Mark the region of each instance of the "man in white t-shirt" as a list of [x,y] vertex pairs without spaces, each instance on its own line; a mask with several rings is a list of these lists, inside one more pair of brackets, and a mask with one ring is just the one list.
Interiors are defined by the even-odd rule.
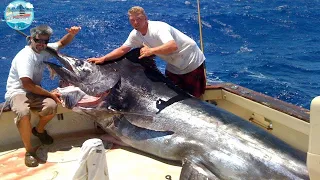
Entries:
[[133,28],[129,36],[123,45],[102,57],[96,58],[89,58],[88,61],[98,64],[121,57],[132,49],[142,47],[140,50],[140,55],[139,59],[153,55],[157,55],[163,60],[167,62],[165,75],[177,85],[184,90],[196,97],[200,97],[204,92],[206,82],[205,78],[204,65],[205,56],[204,55],[197,45],[195,41],[183,33],[166,23],[158,21],[148,21],[147,17],[143,8],[138,6],[133,6],[128,12],[130,22]]
[[[23,48],[15,57],[12,62],[7,82],[5,98],[10,104],[11,110],[16,114],[16,118],[14,120],[17,126],[26,150],[25,161],[26,166],[31,167],[36,167],[39,163],[35,154],[36,148],[32,147],[30,139],[32,134],[38,137],[43,144],[53,144],[53,139],[49,136],[44,128],[47,123],[55,116],[57,105],[57,103],[61,103],[59,98],[61,94],[54,92],[50,92],[42,88],[40,83],[42,79],[42,75],[45,67],[43,61],[47,61],[51,56],[46,50],[47,46],[57,50],[65,46],[70,43],[81,28],[76,26],[71,27],[70,29],[66,28],[68,33],[61,39],[57,42],[53,43],[49,43],[50,37],[54,31],[49,26],[45,25],[40,25],[30,30],[31,35],[28,39],[28,45]],[[31,127],[30,118],[30,109],[38,111],[40,120],[37,126],[33,128]]]

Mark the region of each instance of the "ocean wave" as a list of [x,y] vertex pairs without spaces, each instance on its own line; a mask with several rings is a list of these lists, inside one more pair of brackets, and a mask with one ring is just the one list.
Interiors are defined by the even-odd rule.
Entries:
[[290,7],[287,5],[283,5],[276,7],[275,10],[280,11],[284,11],[289,9]]
[[236,53],[244,53],[251,52],[254,51],[246,46],[241,46],[239,51]]

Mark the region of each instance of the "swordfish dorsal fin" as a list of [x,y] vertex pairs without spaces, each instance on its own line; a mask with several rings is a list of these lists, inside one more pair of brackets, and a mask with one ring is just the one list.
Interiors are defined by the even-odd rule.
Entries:
[[198,161],[194,160],[198,158],[186,157],[188,158],[183,159],[182,164],[182,169],[180,175],[180,180],[218,180],[219,178],[214,175],[211,171],[207,169],[205,165],[200,162],[196,162]]

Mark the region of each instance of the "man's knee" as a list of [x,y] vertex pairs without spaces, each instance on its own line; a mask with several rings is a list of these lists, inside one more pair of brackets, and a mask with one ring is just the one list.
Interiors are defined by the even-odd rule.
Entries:
[[44,106],[42,110],[39,114],[42,116],[46,116],[56,114],[57,110],[57,106],[58,106],[56,102],[52,99],[50,98],[48,98],[44,100]]
[[16,115],[15,119],[14,120],[15,124],[18,125],[18,124],[23,117],[29,117],[30,119],[30,111],[29,107],[25,106],[14,106],[13,105],[12,110]]
[[17,115],[14,119],[15,124],[18,125],[21,120],[25,118],[31,119],[30,118],[30,110],[26,108],[24,109],[22,109],[18,111],[15,111],[16,116]]
[[49,98],[47,99],[46,100],[46,108],[54,110],[56,110],[58,105],[57,104],[53,99]]

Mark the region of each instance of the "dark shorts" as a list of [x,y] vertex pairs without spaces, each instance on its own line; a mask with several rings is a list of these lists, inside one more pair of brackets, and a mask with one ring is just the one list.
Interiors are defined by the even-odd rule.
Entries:
[[10,105],[11,109],[16,115],[15,120],[14,118],[15,124],[18,124],[21,118],[25,116],[30,116],[30,110],[33,110],[37,112],[41,116],[46,116],[51,115],[56,113],[57,107],[57,103],[51,98],[38,95],[32,93],[29,93],[25,94],[17,94],[13,96],[10,100]]
[[186,74],[175,74],[170,72],[166,70],[165,73],[166,76],[177,85],[184,90],[189,93],[196,97],[199,97],[204,93],[206,85],[206,79],[205,75],[204,64],[201,64],[198,68],[193,71]]

